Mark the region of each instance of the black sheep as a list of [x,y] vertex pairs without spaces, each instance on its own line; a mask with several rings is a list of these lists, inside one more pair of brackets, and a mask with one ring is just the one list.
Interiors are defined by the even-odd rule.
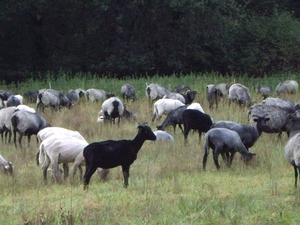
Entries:
[[187,142],[187,137],[191,129],[196,130],[198,130],[199,134],[199,140],[201,140],[201,136],[202,132],[207,132],[210,128],[212,124],[212,120],[210,116],[198,110],[190,109],[188,109],[183,112],[182,117],[184,128],[184,139],[186,144]]
[[138,126],[138,132],[136,136],[133,140],[110,140],[99,142],[95,142],[90,144],[84,148],[83,155],[85,159],[86,165],[86,170],[84,176],[84,189],[88,188],[89,182],[91,177],[97,169],[99,167],[103,169],[108,169],[113,168],[118,166],[122,166],[122,168],[124,179],[124,187],[128,186],[129,171],[131,164],[137,159],[137,155],[143,144],[147,140],[156,140],[156,136],[148,125],[144,124]]

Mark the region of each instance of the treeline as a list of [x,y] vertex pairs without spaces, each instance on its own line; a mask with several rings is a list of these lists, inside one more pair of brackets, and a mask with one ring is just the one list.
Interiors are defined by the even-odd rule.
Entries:
[[296,72],[300,70],[300,1],[282,0],[137,0],[104,0],[76,0],[60,1],[30,0],[8,0],[0,2],[0,71],[2,79],[13,80],[25,79],[31,76],[42,77],[48,71],[54,71],[91,72],[100,75],[119,77],[133,75],[171,74],[175,73],[182,74],[193,72],[215,71],[221,74],[247,74],[251,76],[260,76],[280,71],[292,71]]

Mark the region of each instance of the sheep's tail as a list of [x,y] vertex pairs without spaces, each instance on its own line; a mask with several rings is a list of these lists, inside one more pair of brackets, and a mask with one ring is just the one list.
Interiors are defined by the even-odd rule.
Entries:
[[37,165],[38,165],[42,164],[45,160],[45,155],[43,143],[41,143],[39,147],[39,149],[36,155],[36,157]]
[[16,128],[19,122],[19,117],[16,115],[15,115],[11,117],[11,124],[13,128]]

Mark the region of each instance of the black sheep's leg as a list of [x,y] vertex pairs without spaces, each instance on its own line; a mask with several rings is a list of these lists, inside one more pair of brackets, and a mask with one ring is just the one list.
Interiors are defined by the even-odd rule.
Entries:
[[84,176],[84,189],[85,191],[88,187],[90,180],[91,177],[97,169],[97,166],[89,165],[87,162],[86,164],[86,170]]
[[233,159],[235,154],[235,152],[232,152],[230,156],[230,157],[229,159],[229,154],[228,152],[228,157],[229,161],[228,162],[228,166],[229,168],[232,164]]
[[213,156],[214,162],[216,166],[216,167],[219,171],[220,167],[219,162],[218,163],[218,158],[219,152],[218,154],[219,150],[217,149],[216,148],[213,152]]
[[294,163],[293,168],[294,166],[294,170],[295,174],[294,172],[295,176],[295,185],[294,183],[295,188],[297,188],[297,184],[298,172],[297,167]]
[[129,184],[128,181],[130,174],[129,175],[130,164],[129,166],[127,165],[123,165],[122,168],[124,179],[124,187],[127,188]]

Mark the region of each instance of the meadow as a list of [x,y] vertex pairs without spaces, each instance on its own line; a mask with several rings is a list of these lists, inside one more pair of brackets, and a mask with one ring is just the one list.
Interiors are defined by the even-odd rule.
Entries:
[[[221,168],[218,172],[213,162],[212,154],[208,155],[207,172],[202,171],[203,145],[203,135],[200,142],[197,134],[190,133],[186,147],[181,131],[177,128],[175,134],[171,128],[167,130],[175,139],[174,144],[146,141],[131,168],[128,188],[123,188],[123,175],[120,167],[111,169],[107,181],[100,181],[96,173],[93,176],[88,190],[84,191],[77,173],[73,182],[67,180],[61,185],[51,182],[51,175],[48,176],[48,184],[44,186],[41,167],[36,164],[35,155],[39,147],[33,135],[29,144],[26,137],[23,140],[24,149],[15,148],[13,143],[1,143],[0,154],[15,165],[13,177],[0,174],[0,224],[6,224],[123,224],[245,224],[249,225],[268,224],[300,224],[299,210],[300,204],[300,189],[294,189],[294,171],[291,165],[287,163],[284,153],[284,147],[288,139],[285,133],[280,140],[276,134],[263,134],[251,149],[256,155],[249,165],[245,165],[237,152],[231,168],[227,168],[220,157]],[[171,89],[181,83],[199,91],[194,102],[199,102],[207,113],[215,120],[229,120],[248,125],[247,108],[241,108],[234,104],[229,107],[226,101],[222,102],[217,109],[209,109],[205,94],[206,84],[228,83],[239,82],[249,87],[253,100],[257,103],[263,99],[253,91],[256,84],[266,84],[274,89],[279,82],[288,79],[299,80],[300,75],[284,74],[271,77],[257,78],[226,76],[210,73],[175,76],[144,78],[128,78],[121,80],[106,78],[99,78],[89,75],[79,74],[71,78],[62,72],[56,81],[51,74],[43,81],[33,80],[11,85],[1,84],[1,89],[16,91],[21,94],[29,90],[37,90],[50,87],[57,90],[100,88],[119,95],[121,86],[125,83],[130,83],[136,88],[138,101],[127,103],[127,108],[138,116],[138,122],[148,122],[153,130],[165,119],[165,115],[160,122],[151,122],[152,110],[145,96],[146,83],[158,83]],[[79,131],[89,143],[110,139],[133,139],[137,132],[137,124],[122,121],[120,125],[100,125],[95,122],[101,106],[101,102],[89,103],[82,101],[69,110],[64,108],[59,112],[52,112],[49,108],[42,114],[52,126],[59,126]],[[282,97],[298,103],[299,94]],[[36,104],[27,104],[34,108]]]

